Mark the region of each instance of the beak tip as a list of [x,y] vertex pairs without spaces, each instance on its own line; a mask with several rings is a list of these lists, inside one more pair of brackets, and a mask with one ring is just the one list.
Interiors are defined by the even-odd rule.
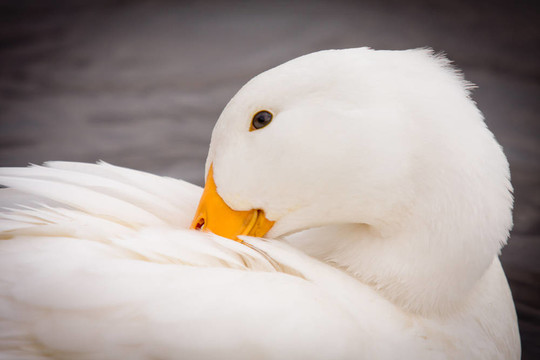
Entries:
[[193,221],[190,227],[190,229],[197,230],[204,230],[206,222],[204,216],[196,216]]
[[[237,211],[232,209],[228,206],[217,192],[217,188],[213,178],[213,168],[210,166],[205,187],[193,220],[189,229],[204,231],[209,231],[223,237],[242,242],[238,239],[238,235],[246,235],[258,237],[263,236],[272,226],[274,222],[266,219],[264,215],[264,211],[255,209],[246,211]],[[212,214],[212,221],[209,223],[208,215]]]

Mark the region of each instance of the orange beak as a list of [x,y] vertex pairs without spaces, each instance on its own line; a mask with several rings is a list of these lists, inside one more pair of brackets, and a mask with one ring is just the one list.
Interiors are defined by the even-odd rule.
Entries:
[[236,211],[230,208],[218,194],[213,177],[213,168],[211,164],[209,171],[204,190],[193,221],[190,228],[196,230],[209,231],[223,237],[242,242],[237,236],[242,235],[261,237],[265,235],[275,223],[266,218],[263,210]]

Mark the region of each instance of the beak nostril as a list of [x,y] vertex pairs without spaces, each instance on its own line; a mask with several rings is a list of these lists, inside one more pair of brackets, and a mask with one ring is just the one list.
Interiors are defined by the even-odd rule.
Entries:
[[197,230],[204,230],[205,220],[205,219],[201,217],[197,222],[197,223],[194,229]]

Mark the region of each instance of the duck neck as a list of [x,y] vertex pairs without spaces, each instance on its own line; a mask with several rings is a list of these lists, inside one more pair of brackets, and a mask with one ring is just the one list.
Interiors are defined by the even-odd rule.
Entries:
[[460,194],[441,198],[439,190],[436,198],[430,198],[429,189],[425,189],[423,198],[405,211],[386,216],[384,222],[365,224],[342,224],[326,226],[309,230],[290,237],[290,241],[308,254],[342,268],[372,288],[405,311],[425,315],[437,314],[442,315],[451,313],[459,308],[493,261],[507,237],[511,222],[511,197],[506,188],[496,196],[491,189],[464,191]]

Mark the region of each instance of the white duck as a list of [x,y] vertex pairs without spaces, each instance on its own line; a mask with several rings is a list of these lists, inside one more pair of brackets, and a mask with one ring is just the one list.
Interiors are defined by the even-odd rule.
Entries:
[[[520,349],[514,306],[498,255],[511,227],[512,198],[507,160],[469,95],[468,85],[446,60],[428,50],[378,51],[363,48],[318,52],[288,62],[250,80],[227,105],[215,127],[207,161],[207,185],[199,210],[195,211],[202,189],[181,181],[104,164],[48,163],[46,167],[3,168],[0,182],[14,189],[1,190],[5,199],[18,190],[51,200],[54,204],[7,210],[2,214],[0,250],[0,359],[177,359],[182,358],[219,359],[519,359]],[[209,233],[187,229],[195,213],[192,226],[244,241],[240,243]],[[243,235],[265,236],[266,240]]]

